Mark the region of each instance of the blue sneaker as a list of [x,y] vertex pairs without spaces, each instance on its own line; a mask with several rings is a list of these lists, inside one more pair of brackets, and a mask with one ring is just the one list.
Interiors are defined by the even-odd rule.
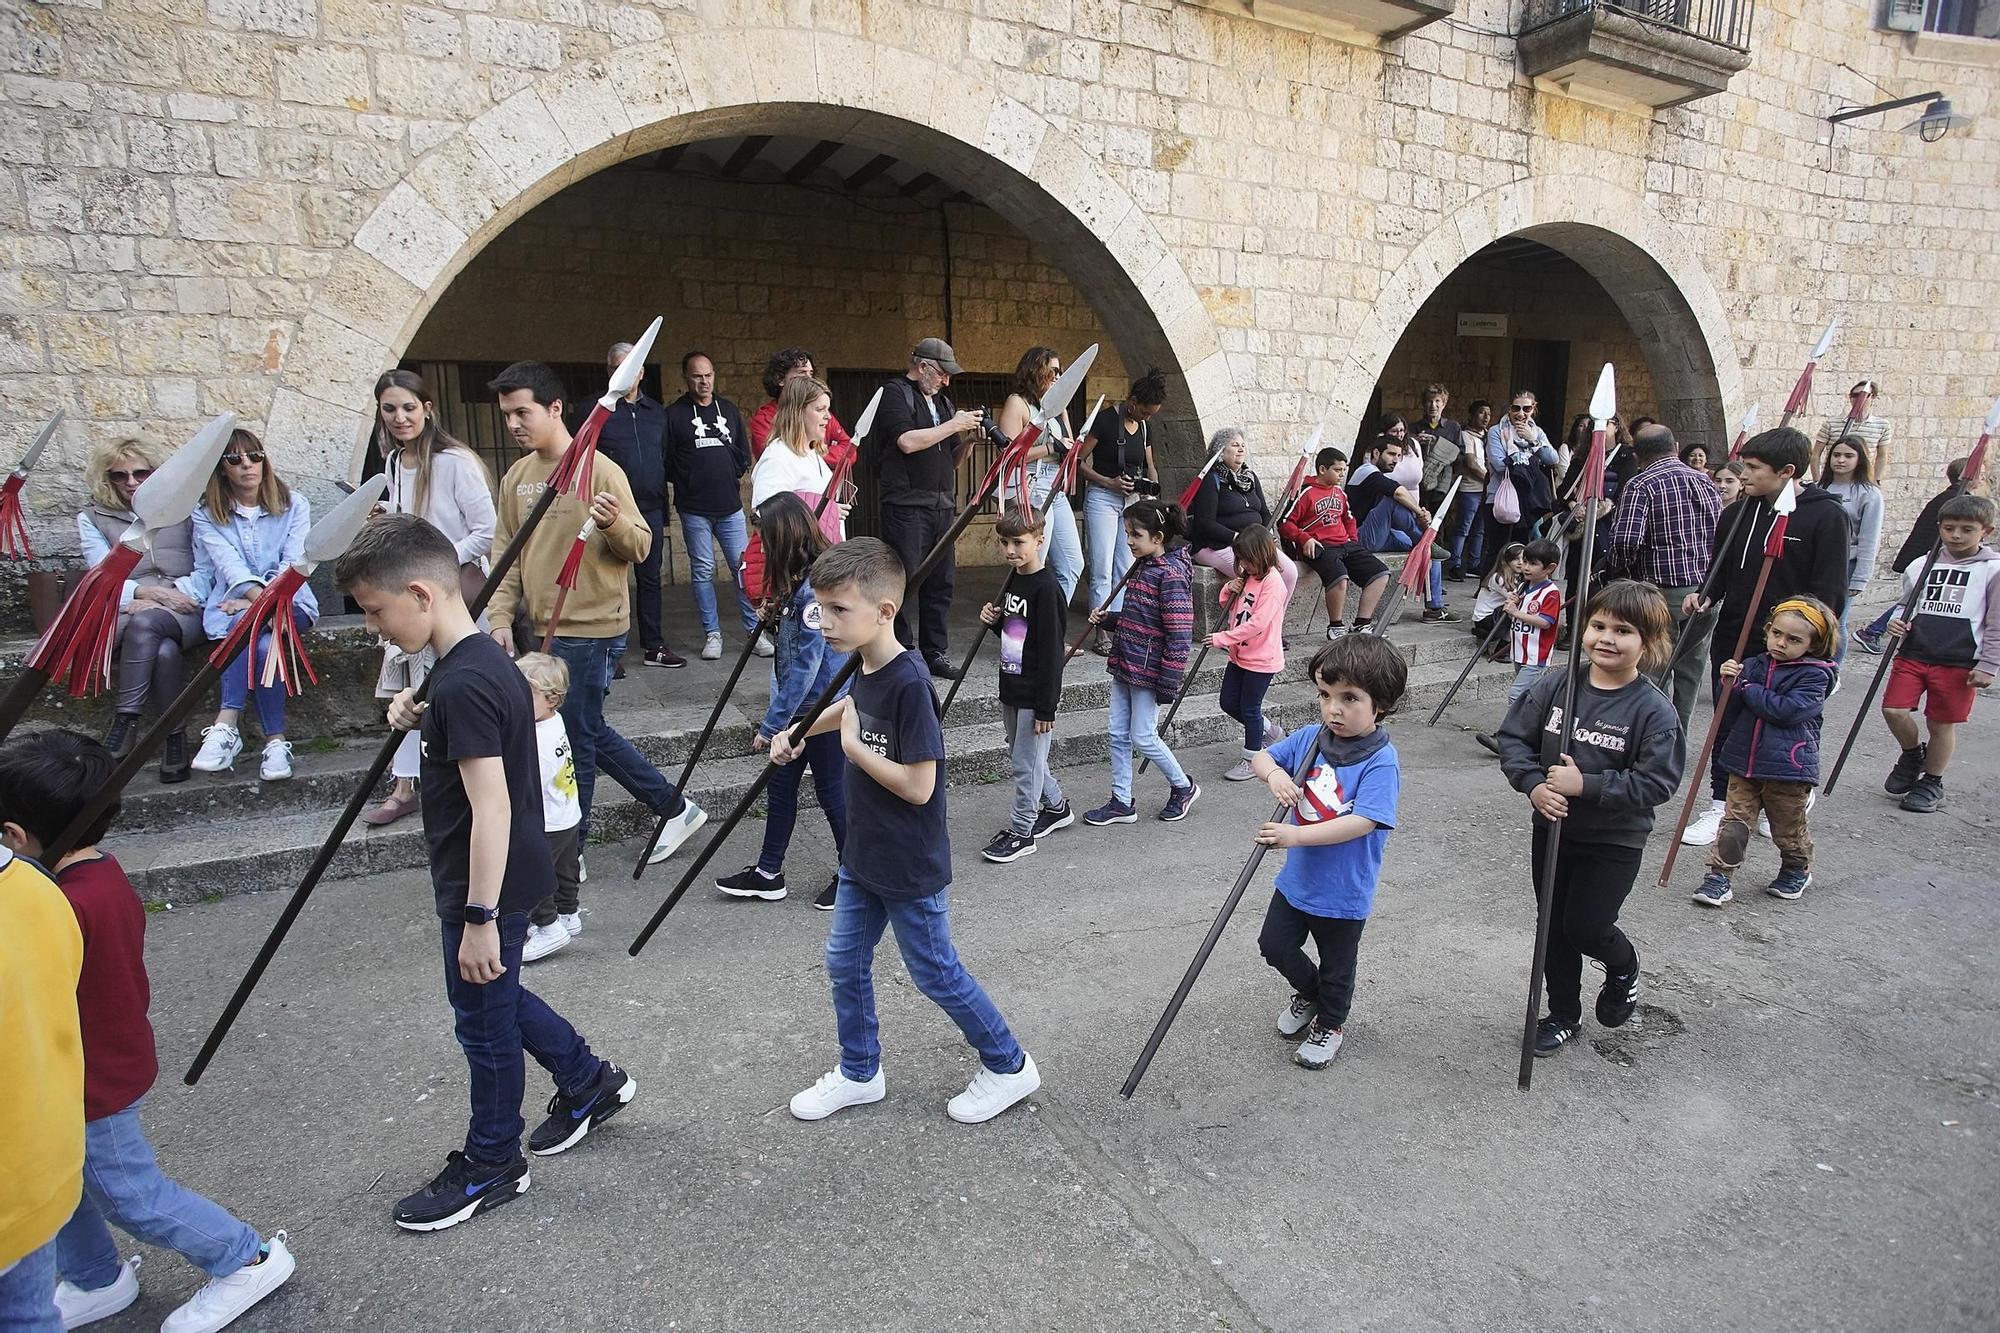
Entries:
[[551,1156],[562,1152],[580,1142],[593,1128],[621,1110],[636,1095],[636,1082],[611,1062],[603,1061],[597,1079],[586,1092],[571,1096],[558,1091],[548,1104],[548,1118],[528,1137],[528,1150],[538,1156]]
[[1191,781],[1186,787],[1170,789],[1169,799],[1156,818],[1162,821],[1175,822],[1186,818],[1193,804],[1202,792],[1199,786]]
[[1712,907],[1718,907],[1733,901],[1733,892],[1729,877],[1719,873],[1712,872],[1706,875],[1691,899],[1695,904]]
[[1794,901],[1800,898],[1813,881],[1809,870],[1784,868],[1765,890],[1772,896],[1789,901]]
[[1086,824],[1093,826],[1102,826],[1136,822],[1137,817],[1134,805],[1126,801],[1120,801],[1114,796],[1103,805],[1087,812],[1084,817]]
[[456,1150],[449,1153],[446,1168],[424,1188],[405,1197],[396,1205],[393,1216],[397,1226],[407,1230],[427,1232],[446,1229],[482,1212],[513,1200],[529,1188],[531,1181],[526,1160],[518,1157],[509,1163],[494,1165],[475,1163]]

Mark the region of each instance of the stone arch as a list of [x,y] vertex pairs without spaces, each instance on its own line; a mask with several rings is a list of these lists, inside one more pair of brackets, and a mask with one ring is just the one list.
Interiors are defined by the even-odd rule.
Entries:
[[629,157],[700,139],[733,134],[809,133],[891,153],[963,185],[1050,251],[1093,305],[1128,366],[1159,365],[1185,381],[1187,410],[1178,433],[1197,436],[1200,421],[1231,417],[1236,396],[1216,327],[1194,286],[1142,208],[1076,140],[1026,105],[985,83],[938,86],[936,64],[908,50],[858,37],[786,28],[739,26],[707,29],[572,62],[501,102],[431,150],[381,198],[317,292],[290,346],[267,420],[269,433],[315,456],[331,470],[358,466],[374,377],[405,349],[451,279],[505,227],[570,183]]
[[1330,407],[1335,439],[1353,438],[1374,386],[1403,332],[1434,291],[1464,262],[1495,240],[1516,235],[1556,249],[1578,263],[1605,289],[1646,351],[1661,414],[1684,440],[1714,443],[1729,439],[1728,422],[1738,420],[1743,389],[1741,365],[1722,305],[1692,243],[1631,192],[1596,178],[1557,175],[1527,178],[1486,192],[1455,216],[1429,232],[1387,281],[1336,373]]

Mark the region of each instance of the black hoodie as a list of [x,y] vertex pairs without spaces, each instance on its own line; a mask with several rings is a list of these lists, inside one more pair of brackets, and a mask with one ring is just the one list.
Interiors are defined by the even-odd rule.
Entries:
[[1768,500],[1744,496],[1722,512],[1717,523],[1711,560],[1723,562],[1716,598],[1721,608],[1710,649],[1720,660],[1734,654],[1737,637],[1748,616],[1753,625],[1761,625],[1772,607],[1784,599],[1803,594],[1818,598],[1838,615],[1846,601],[1849,530],[1845,509],[1837,497],[1815,485],[1799,487],[1795,510],[1787,523],[1784,554],[1774,562],[1762,599],[1754,610],[1748,604],[1762,565],[1765,542],[1776,514]]

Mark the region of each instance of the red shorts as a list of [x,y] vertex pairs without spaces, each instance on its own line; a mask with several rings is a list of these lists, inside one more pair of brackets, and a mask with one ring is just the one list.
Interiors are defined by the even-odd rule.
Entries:
[[1925,715],[1932,723],[1960,723],[1969,720],[1976,691],[1969,681],[1970,667],[1946,666],[1915,662],[1899,656],[1893,663],[1882,701],[1883,708],[1914,711],[1921,699],[1927,698]]

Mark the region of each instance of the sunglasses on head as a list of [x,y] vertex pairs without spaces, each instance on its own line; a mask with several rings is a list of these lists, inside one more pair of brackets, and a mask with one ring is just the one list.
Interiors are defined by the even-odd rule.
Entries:
[[149,468],[141,468],[128,471],[116,469],[107,470],[107,477],[112,481],[121,483],[126,482],[142,483],[152,475],[153,469]]
[[262,464],[265,460],[265,453],[260,451],[234,452],[224,454],[222,460],[226,464],[233,466],[247,464]]

